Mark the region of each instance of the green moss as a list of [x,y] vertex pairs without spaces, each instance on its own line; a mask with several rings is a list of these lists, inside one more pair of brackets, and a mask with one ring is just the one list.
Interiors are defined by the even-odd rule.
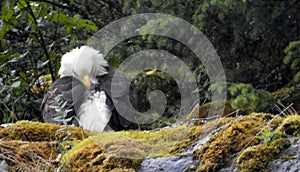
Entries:
[[229,117],[225,117],[221,118],[218,118],[214,120],[206,122],[201,125],[192,126],[187,137],[176,144],[171,151],[172,154],[177,154],[182,153],[185,149],[186,148],[190,147],[196,144],[197,141],[202,139],[205,137],[214,130],[229,122],[233,120],[235,118]]
[[256,135],[266,124],[265,118],[268,118],[272,115],[268,114],[258,113],[254,113],[247,116],[242,117],[236,120],[233,124],[214,135],[197,151],[195,152],[195,156],[200,160],[201,164],[197,171],[216,171],[224,166],[232,160],[232,156],[242,150],[246,147],[256,145],[259,143],[259,139]]
[[[299,136],[300,116],[296,115],[291,115],[284,118],[270,114],[260,113],[254,113],[239,118],[229,117],[219,118],[206,122],[202,122],[201,125],[178,125],[177,127],[167,128],[156,131],[132,131],[89,133],[90,137],[81,141],[82,133],[81,129],[74,127],[70,127],[52,124],[45,124],[25,121],[19,122],[7,128],[0,129],[0,136],[4,138],[0,143],[0,150],[9,150],[10,159],[14,155],[15,159],[10,162],[12,171],[19,170],[24,170],[26,165],[33,169],[33,161],[41,163],[36,157],[41,157],[50,161],[41,165],[41,170],[54,168],[57,162],[53,163],[59,152],[63,152],[63,156],[59,166],[64,165],[67,171],[135,171],[144,157],[163,157],[180,154],[189,148],[194,146],[198,141],[211,134],[211,132],[225,124],[229,124],[213,135],[209,139],[199,150],[194,153],[195,157],[199,159],[201,164],[196,171],[216,171],[221,168],[230,164],[238,154],[237,167],[242,171],[254,171],[265,167],[268,162],[272,159],[288,144],[281,140],[285,137]],[[61,148],[64,150],[72,148],[65,153]],[[64,139],[69,136],[74,139]],[[30,145],[34,147],[30,149]],[[57,142],[50,142],[52,140]],[[9,146],[3,147],[8,144]]]
[[[265,168],[268,163],[277,155],[284,149],[285,149],[291,145],[290,141],[283,139],[287,137],[299,136],[300,132],[300,115],[294,114],[284,117],[286,118],[278,117],[273,119],[271,123],[267,123],[269,125],[264,128],[266,129],[262,131],[260,136],[263,142],[258,145],[246,148],[239,156],[237,160],[237,164],[241,171],[260,171]],[[283,156],[280,158],[295,158],[290,156]]]
[[103,163],[106,157],[104,150],[96,144],[95,145],[91,139],[86,139],[75,146],[68,152],[63,156],[62,161],[66,166],[67,167],[67,171],[99,171],[102,169]]
[[276,100],[281,99],[289,95],[294,89],[292,88],[285,88],[281,89],[275,92],[271,93],[271,96]]
[[71,149],[65,153],[63,157],[62,156],[62,161],[65,162],[70,162],[70,157],[74,155],[77,151],[80,151],[86,147],[94,143],[93,142],[90,138],[86,138],[88,139],[84,139],[84,140],[79,142],[72,147],[72,149]]
[[266,127],[266,128],[262,130],[261,134],[261,138],[260,136],[262,142],[270,142],[274,140],[279,138],[280,137],[278,132],[275,130],[271,130],[270,127]]
[[155,132],[143,131],[132,131],[110,132],[103,132],[85,139],[76,145],[64,155],[62,161],[70,171],[108,171],[112,170],[119,171],[132,171],[138,167],[144,157],[160,157],[172,155],[171,151],[175,144],[188,136],[190,129],[187,125],[181,125],[174,128],[166,128]]
[[0,155],[6,155],[0,159],[6,159],[9,163],[11,171],[30,171],[34,170],[43,171],[51,171],[50,169],[54,170],[55,166],[58,162],[54,161],[57,157],[59,153],[63,153],[65,150],[70,149],[75,142],[87,136],[87,134],[81,129],[77,127],[65,126],[60,125],[36,122],[20,121],[8,127],[0,129],[0,139],[1,137],[0,146]]
[[71,139],[69,140],[80,139],[87,137],[87,134],[81,129],[77,127],[66,126],[46,123],[34,122],[24,121],[20,121],[8,127],[0,129],[0,138],[7,140],[13,140],[34,141],[49,141],[64,140]]
[[167,156],[171,155],[170,152],[176,143],[186,138],[191,128],[186,125],[181,125],[174,128],[167,128],[157,131],[153,132],[145,131],[124,131],[116,133],[102,133],[92,138],[94,141],[101,146],[106,148],[110,152],[117,155],[122,156],[128,156],[138,158],[148,157]]
[[279,101],[285,105],[291,105],[289,104],[293,103],[293,108],[297,110],[299,110],[300,108],[300,104],[298,103],[300,99],[299,100],[300,94],[300,92],[298,91],[300,87],[300,84],[297,84],[288,88],[283,88],[275,92],[271,93],[271,96],[276,100],[281,100]]
[[285,118],[282,123],[278,128],[278,130],[281,134],[281,135],[285,137],[290,136],[300,136],[300,116],[297,114],[293,114],[295,115],[290,115]]
[[239,171],[244,172],[251,172],[262,171],[266,166],[275,156],[279,154],[281,150],[291,145],[286,140],[278,139],[268,143],[264,143],[250,147],[246,148],[239,156],[237,159],[237,164],[239,168]]

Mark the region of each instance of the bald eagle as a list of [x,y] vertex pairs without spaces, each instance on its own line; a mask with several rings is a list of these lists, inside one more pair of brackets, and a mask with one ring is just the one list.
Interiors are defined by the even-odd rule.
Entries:
[[[111,90],[112,78],[115,70],[108,65],[108,63],[100,52],[88,46],[82,46],[82,47],[74,49],[62,56],[61,66],[58,73],[60,77],[49,87],[48,91],[45,95],[41,106],[44,122],[63,124],[71,124],[82,127],[88,130],[98,131],[111,130],[109,129],[118,130],[127,129],[136,127],[136,125],[122,117],[117,111],[112,101]],[[128,94],[128,90],[124,89],[125,90],[119,90],[119,98]]]

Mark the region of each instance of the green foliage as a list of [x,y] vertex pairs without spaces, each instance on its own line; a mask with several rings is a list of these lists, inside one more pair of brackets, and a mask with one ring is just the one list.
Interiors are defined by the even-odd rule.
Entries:
[[87,39],[88,34],[97,30],[97,26],[92,21],[82,18],[82,16],[77,14],[75,15],[65,10],[65,7],[60,4],[51,4],[47,2],[39,2],[27,0],[5,0],[2,4],[0,23],[3,25],[0,32],[0,72],[0,115],[1,123],[12,122],[22,119],[37,120],[41,120],[41,116],[39,110],[40,103],[44,92],[37,92],[32,91],[32,87],[37,83],[39,77],[46,74],[50,74],[53,81],[57,78],[57,72],[59,68],[59,59],[62,54],[74,46],[81,44],[81,40]]
[[294,76],[294,81],[298,83],[300,80],[300,69],[300,41],[293,41],[286,47],[285,52],[286,56],[284,57],[283,61],[285,64],[289,64],[292,70],[296,71],[295,75]]
[[246,113],[255,112],[266,112],[272,110],[272,109],[274,105],[274,101],[268,92],[265,91],[260,89],[255,89],[249,84],[245,84],[239,83],[241,84],[231,84],[228,89],[230,94],[233,99],[231,105],[233,109],[239,109]]
[[[176,40],[161,36],[149,34],[145,34],[154,29],[153,22],[155,21],[148,19],[145,23],[139,30],[139,32],[142,36],[131,38],[127,41],[120,44],[111,51],[108,56],[109,61],[116,66],[123,61],[123,60],[136,52],[147,49],[155,49],[167,51],[179,58],[188,66],[193,73],[195,78],[194,78],[198,85],[198,89],[192,91],[199,94],[201,104],[210,101],[210,92],[208,89],[210,84],[208,76],[206,71],[199,59],[193,52]],[[166,110],[164,114],[165,117],[171,117],[175,112],[179,112],[180,105],[180,93],[176,82],[168,74],[160,72],[156,72],[152,75],[147,75],[145,71],[137,76],[131,86],[136,88],[138,90],[138,105],[137,110],[143,112],[149,110],[150,106],[148,99],[150,93],[154,90],[161,90],[165,93],[168,102]],[[195,9],[195,4],[200,4],[200,2],[195,1],[183,2],[179,0],[164,2],[149,0],[145,0],[143,1],[124,1],[122,5],[123,10],[132,14],[147,12],[159,12],[174,15],[185,19],[191,22],[193,19],[186,16],[190,16],[194,13],[189,9]],[[161,32],[166,33],[172,32],[171,28],[165,27],[174,21],[171,20],[160,21],[160,25],[166,28]],[[165,64],[158,63],[157,66],[163,67]],[[179,37],[187,33],[180,33]],[[179,67],[177,71],[183,73]],[[130,8],[135,5],[138,8]],[[173,13],[175,9],[177,13]]]
[[221,59],[226,71],[226,77],[229,82],[242,83],[252,83],[255,88],[262,88],[269,91],[274,91],[286,85],[293,78],[293,74],[286,66],[282,64],[282,58],[284,55],[284,50],[291,40],[299,40],[300,36],[297,28],[300,20],[299,15],[299,1],[295,0],[287,1],[253,1],[247,0],[239,1],[215,0],[213,1],[204,1],[198,8],[193,17],[194,23],[210,40],[216,49]]
[[[226,73],[227,81],[237,83],[251,83],[254,87],[245,86],[233,89],[231,96],[235,99],[232,107],[258,111],[264,110],[270,100],[265,92],[255,88],[259,88],[270,91],[275,91],[287,85],[293,78],[297,83],[300,77],[299,66],[299,44],[300,36],[298,30],[299,20],[299,0],[281,1],[252,1],[248,0],[236,1],[223,0],[203,1],[193,0],[189,1],[175,0],[169,1],[147,0],[121,0],[117,1],[99,0],[84,2],[77,0],[54,1],[5,0],[2,3],[0,25],[0,118],[7,122],[22,119],[35,119],[39,114],[39,105],[44,92],[34,93],[31,89],[40,76],[50,74],[53,81],[57,78],[60,56],[75,46],[80,46],[99,29],[111,22],[129,15],[148,12],[169,14],[183,19],[193,24],[203,32],[213,44],[222,60]],[[193,91],[200,94],[200,103],[210,102],[209,78],[204,67],[194,53],[177,41],[156,35],[143,35],[127,39],[112,49],[106,57],[112,66],[117,67],[123,60],[136,52],[146,49],[158,49],[167,51],[179,57],[193,72],[199,88]],[[166,113],[166,117],[177,110],[180,98],[175,81],[165,74],[156,73],[150,76],[143,73],[139,74],[132,85],[143,90],[139,94],[139,110],[146,111],[149,107],[147,97],[153,89],[164,89],[169,101]],[[147,20],[141,32],[151,30],[151,20]],[[285,55],[284,62],[289,64],[291,69],[282,63],[282,59]],[[162,21],[163,26],[173,21]],[[164,32],[171,32],[165,28]],[[240,90],[244,94],[237,94]]]

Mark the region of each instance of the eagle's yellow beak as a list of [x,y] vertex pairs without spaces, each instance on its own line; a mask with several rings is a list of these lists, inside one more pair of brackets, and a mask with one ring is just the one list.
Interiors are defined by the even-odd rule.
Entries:
[[92,85],[89,75],[84,75],[82,79],[81,80],[81,81],[86,88],[86,89],[90,91],[92,86]]

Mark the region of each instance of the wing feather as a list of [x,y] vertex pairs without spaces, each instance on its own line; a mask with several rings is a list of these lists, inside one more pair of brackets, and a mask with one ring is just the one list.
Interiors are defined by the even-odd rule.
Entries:
[[[83,84],[78,80],[74,78],[69,76],[70,77],[66,77],[60,78],[53,83],[50,87],[48,91],[45,95],[41,107],[44,121],[50,123],[57,123],[62,124],[63,119],[71,118],[76,115],[79,110],[80,105],[86,100],[87,91]],[[75,120],[71,120],[68,124],[75,123]]]

